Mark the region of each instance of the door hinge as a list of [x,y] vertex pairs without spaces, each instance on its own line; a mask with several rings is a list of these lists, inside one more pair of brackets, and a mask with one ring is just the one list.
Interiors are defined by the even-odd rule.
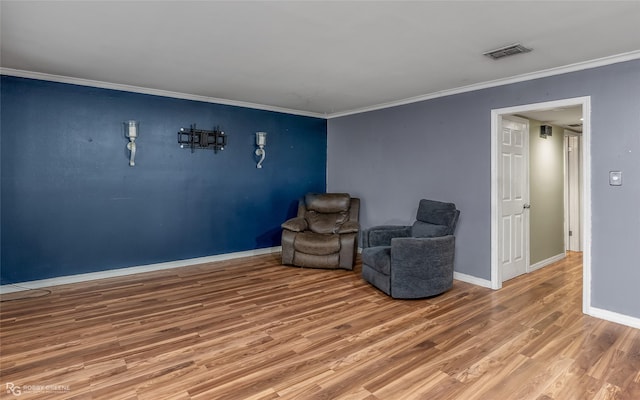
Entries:
[[573,231],[569,230],[569,234],[567,235],[572,236],[572,232]]

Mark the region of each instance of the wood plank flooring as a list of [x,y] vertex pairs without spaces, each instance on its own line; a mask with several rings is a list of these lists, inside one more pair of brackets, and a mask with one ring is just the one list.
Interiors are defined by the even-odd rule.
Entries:
[[[491,400],[516,399],[553,400],[640,399],[640,330],[592,318],[581,313],[582,270],[580,253],[571,253],[567,259],[530,274],[509,281],[498,292],[457,281],[451,291],[429,300],[393,300],[361,280],[359,263],[355,272],[303,269],[279,265],[279,254],[267,255],[57,287],[41,297],[2,302],[0,316],[0,398],[18,398],[9,388],[21,389],[20,399],[368,399]],[[23,296],[25,292],[3,296]]]

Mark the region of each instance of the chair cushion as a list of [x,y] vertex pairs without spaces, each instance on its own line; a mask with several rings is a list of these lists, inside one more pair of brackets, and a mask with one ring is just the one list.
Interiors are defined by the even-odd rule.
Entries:
[[454,203],[447,203],[425,199],[421,199],[419,205],[416,218],[419,221],[437,225],[449,226],[455,217],[456,213],[456,207]]
[[391,255],[391,246],[377,246],[363,249],[362,254],[362,260],[363,264],[367,265],[372,269],[385,275],[390,275]]
[[298,233],[295,238],[294,245],[294,250],[304,253],[314,255],[327,255],[337,253],[340,251],[340,244],[339,235],[327,235],[307,231],[307,232]]
[[309,230],[315,233],[326,234],[330,234],[337,233],[342,225],[348,218],[348,212],[332,213],[322,213],[312,210],[306,212],[305,217],[306,218]]
[[413,225],[411,229],[411,237],[422,238],[437,237],[447,235],[450,227],[443,225],[439,225],[418,221],[416,221]]
[[305,204],[307,210],[315,211],[321,213],[335,213],[346,212],[349,210],[351,199],[349,194],[343,193],[330,193],[324,194],[310,193],[305,195]]

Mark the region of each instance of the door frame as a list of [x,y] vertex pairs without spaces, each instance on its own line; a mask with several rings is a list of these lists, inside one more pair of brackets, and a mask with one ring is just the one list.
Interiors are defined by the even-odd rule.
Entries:
[[500,244],[498,238],[498,231],[501,212],[501,204],[498,193],[500,162],[500,145],[499,134],[500,122],[503,115],[561,107],[582,106],[583,125],[581,153],[582,157],[582,174],[581,178],[582,188],[583,212],[581,218],[583,230],[582,244],[583,254],[583,312],[589,315],[591,294],[591,185],[591,168],[590,133],[591,100],[590,96],[573,98],[501,108],[491,110],[491,289],[498,289],[502,287],[500,259]]
[[[582,218],[582,200],[580,197],[577,211],[571,204],[569,195],[571,182],[569,174],[572,172],[569,166],[570,161],[569,156],[569,146],[568,141],[570,137],[575,137],[578,141],[578,150],[581,151],[582,143],[582,134],[565,129],[563,133],[564,137],[564,146],[563,151],[565,159],[564,160],[564,184],[565,220],[564,229],[565,251],[569,250],[571,239],[569,235],[571,217],[572,216],[578,215],[580,220],[580,225],[578,233],[581,239],[583,227],[581,226]],[[582,163],[579,156],[578,159],[578,176],[582,176]]]

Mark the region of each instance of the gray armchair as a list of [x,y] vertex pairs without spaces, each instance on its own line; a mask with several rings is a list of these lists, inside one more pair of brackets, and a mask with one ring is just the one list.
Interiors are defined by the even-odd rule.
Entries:
[[343,193],[332,193],[322,194],[310,193],[299,199],[297,217],[288,220],[282,224],[282,264],[306,267],[334,269],[339,268],[353,270],[357,248],[357,239],[359,231],[359,208],[360,202],[358,198],[351,198],[349,194]]
[[440,294],[450,289],[453,283],[455,240],[454,234],[460,212],[456,208],[455,204],[424,199],[420,201],[415,223],[410,226],[387,225],[374,227],[363,231],[362,272],[363,279],[393,298],[407,299],[428,297]]

